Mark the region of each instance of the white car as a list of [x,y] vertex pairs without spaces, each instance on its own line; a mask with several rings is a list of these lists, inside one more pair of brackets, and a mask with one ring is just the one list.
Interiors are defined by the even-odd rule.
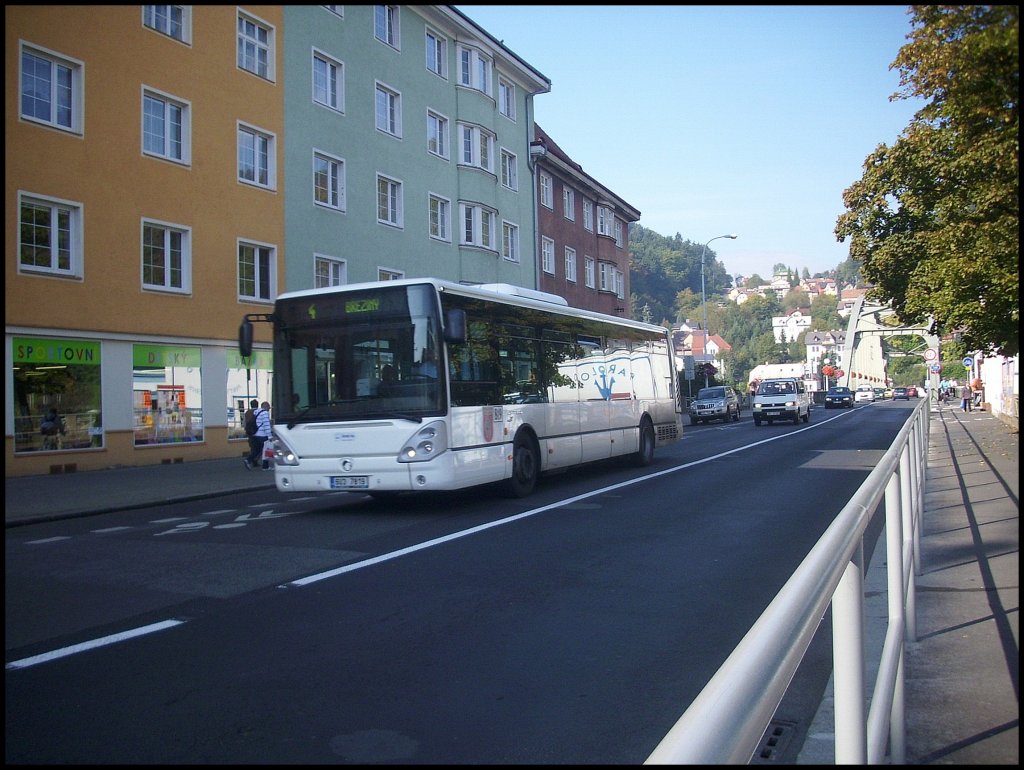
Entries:
[[873,388],[868,385],[861,385],[856,390],[854,399],[855,403],[867,402],[870,403],[875,401],[875,394]]

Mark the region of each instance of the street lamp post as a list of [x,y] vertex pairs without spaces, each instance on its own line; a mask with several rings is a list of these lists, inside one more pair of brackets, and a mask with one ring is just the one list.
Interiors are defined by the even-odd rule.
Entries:
[[[715,240],[723,238],[734,239],[738,237],[736,234],[728,234],[715,237],[706,242],[703,247],[701,257],[701,280],[702,294],[704,337],[704,351],[705,363],[707,363],[707,356],[709,337],[705,288],[705,256],[708,245]],[[707,369],[705,366],[705,387],[707,387],[709,382]]]

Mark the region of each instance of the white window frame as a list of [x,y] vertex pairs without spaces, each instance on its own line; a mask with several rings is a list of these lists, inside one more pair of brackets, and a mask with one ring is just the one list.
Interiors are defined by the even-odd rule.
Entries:
[[[38,46],[22,42],[19,53],[19,114],[21,119],[44,126],[80,135],[84,134],[84,63]],[[28,74],[25,70],[25,56],[31,56],[42,61],[49,67],[49,82],[46,96],[37,100],[40,104],[48,105],[50,116],[45,118],[24,111],[24,102],[27,96],[25,87]],[[62,104],[61,94],[67,92],[70,104]],[[64,73],[66,85],[61,84],[61,78],[57,77],[57,71]]]
[[[333,286],[339,286],[347,284],[347,261],[337,257],[320,253],[314,253],[314,288],[321,288]],[[321,268],[324,268],[326,283],[321,278]]]
[[389,176],[378,173],[376,179],[377,201],[377,222],[387,226],[400,228],[404,227],[403,183],[399,180]]
[[[84,203],[18,191],[18,272],[22,274],[37,274],[71,278],[82,278],[84,274]],[[22,260],[22,250],[27,244],[22,243],[22,237],[27,231],[26,225],[22,223],[22,208],[27,205],[48,211],[49,221],[44,226],[49,244],[44,248],[49,255],[49,263],[44,265],[24,264]],[[54,217],[66,216],[66,229],[62,235],[62,224],[54,225]],[[67,268],[59,267],[62,249],[67,253]],[[54,235],[55,227],[59,232]]]
[[[239,9],[237,14],[236,33],[236,65],[238,69],[271,82],[276,81],[276,31],[274,26],[254,15]],[[264,32],[266,39],[261,41],[258,31]]]
[[583,226],[588,232],[593,232],[594,228],[593,207],[593,203],[588,200],[583,200]]
[[598,218],[598,235],[614,236],[614,214],[611,208],[599,204],[597,208]]
[[563,185],[563,215],[566,220],[575,221],[575,191],[570,187]]
[[624,274],[622,270],[618,268],[615,268],[614,273],[614,280],[615,282],[614,291],[619,300],[624,298]]
[[[313,148],[312,169],[313,182],[312,189],[314,205],[336,211],[346,212],[346,165],[344,159],[329,153]],[[326,197],[326,201],[319,198],[318,180],[325,165],[327,172],[325,179],[327,184],[323,187]]]
[[458,156],[460,165],[478,168],[493,174],[494,170],[493,166],[496,137],[492,132],[479,126],[465,123],[459,123],[458,128],[460,145]]
[[584,260],[584,278],[585,286],[592,289],[595,288],[595,279],[596,267],[595,258],[585,255]]
[[520,263],[520,229],[518,225],[503,219],[502,226],[502,254],[503,258],[511,262]]
[[[311,86],[313,103],[340,114],[345,113],[344,63],[319,49],[313,48],[311,53],[312,57]],[[322,66],[325,82],[318,86],[318,64]]]
[[448,39],[433,29],[428,27],[425,31],[426,69],[447,81],[448,77]]
[[[438,157],[446,160],[450,160],[450,121],[446,116],[434,110],[427,108],[427,144],[428,152]],[[430,145],[436,144],[436,149]]]
[[498,82],[498,104],[500,114],[515,122],[516,118],[516,89],[514,83],[499,75]]
[[551,175],[542,172],[539,174],[540,186],[540,198],[541,204],[553,211],[553,179]]
[[142,23],[144,27],[160,34],[187,45],[191,45],[192,39],[192,7],[188,5],[142,5]]
[[451,200],[433,193],[428,193],[428,233],[430,238],[451,243],[451,221],[452,205]]
[[344,5],[323,5],[322,7],[334,15],[340,18],[344,19]]
[[577,281],[577,266],[576,249],[566,246],[564,251],[565,269],[565,280],[574,283]]
[[622,221],[615,217],[614,226],[614,238],[617,245],[620,249],[624,246],[623,231],[623,225]]
[[401,270],[382,266],[378,266],[377,271],[377,280],[379,281],[400,280],[405,278],[405,272]]
[[[192,230],[188,226],[147,218],[143,218],[140,227],[140,282],[143,290],[183,294],[191,294],[192,266]],[[151,228],[162,232],[162,245],[164,261],[164,280],[158,283],[146,281],[146,231]],[[175,234],[180,237],[180,286],[175,286],[170,280],[171,271],[169,254],[170,250],[170,237]]]
[[374,36],[377,40],[396,50],[401,50],[400,41],[400,7],[396,5],[375,5],[373,14]]
[[[238,182],[255,187],[270,190],[276,190],[276,150],[277,146],[276,135],[252,125],[237,121],[237,150],[236,157]],[[242,153],[253,156],[245,159],[251,162],[256,178],[250,179],[243,174]],[[258,158],[262,156],[260,149],[260,144],[266,144],[266,167],[261,167],[258,162]],[[248,147],[243,147],[243,138],[252,137],[252,153]],[[261,172],[266,172],[266,182],[260,182],[259,177]]]
[[516,154],[502,147],[500,152],[501,160],[501,182],[504,187],[513,191],[518,191],[518,162]]
[[554,258],[555,246],[554,240],[543,235],[541,240],[542,264],[542,270],[547,274],[555,275],[555,262]]
[[475,48],[464,45],[457,45],[458,85],[476,90],[490,96],[493,77],[493,62],[491,58]]
[[[141,127],[142,153],[147,156],[154,157],[187,166],[191,164],[191,104],[187,101],[143,85],[141,101]],[[147,148],[147,123],[147,105],[158,102],[161,107],[161,118],[164,129],[161,139],[162,149],[158,151],[152,147]],[[180,115],[179,123],[180,133],[180,155],[174,155],[168,129],[171,124],[171,115],[168,114],[176,109]]]
[[460,217],[460,245],[477,247],[497,252],[496,240],[497,212],[489,207],[474,203],[459,203]]
[[599,291],[604,291],[608,292],[614,290],[614,264],[606,262],[599,262]]
[[[239,301],[272,304],[277,292],[277,249],[275,245],[243,238],[237,239],[236,254],[237,286]],[[253,254],[253,280],[257,293],[261,284],[265,281],[268,295],[265,297],[256,293],[250,295],[242,292],[242,271],[243,249],[251,250]],[[267,264],[266,269],[270,274],[266,276],[261,275],[260,255],[263,251],[267,252]]]
[[381,82],[376,80],[374,95],[374,104],[375,126],[377,130],[385,134],[398,138],[402,138],[402,109],[400,92]]

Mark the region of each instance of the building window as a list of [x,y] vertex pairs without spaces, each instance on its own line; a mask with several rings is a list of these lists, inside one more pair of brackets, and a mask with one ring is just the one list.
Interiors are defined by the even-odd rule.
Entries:
[[541,203],[549,209],[553,209],[553,181],[551,176],[542,172],[540,175],[540,193]]
[[451,205],[450,201],[435,195],[429,195],[429,231],[430,237],[445,241],[450,242],[451,212]]
[[571,221],[575,221],[575,199],[574,190],[566,186],[567,187],[563,187],[563,212],[564,218]]
[[428,151],[433,154],[444,159],[448,159],[449,155],[449,140],[448,136],[449,128],[449,121],[441,114],[428,110],[427,117],[428,143]]
[[386,268],[379,267],[377,273],[377,280],[379,281],[402,280],[405,276],[404,270],[402,271]]
[[377,219],[379,223],[397,227],[401,227],[403,223],[402,194],[402,186],[401,182],[378,174],[377,181]]
[[609,263],[601,262],[599,265],[599,291],[614,291],[614,266]]
[[238,124],[238,177],[239,181],[274,190],[276,184],[276,142],[274,136],[263,132],[255,128]]
[[237,19],[237,67],[268,80],[274,80],[274,35],[272,27],[250,15],[240,12]]
[[321,152],[314,152],[313,161],[314,202],[318,205],[341,211],[345,211],[345,192],[344,161],[340,159]]
[[183,43],[191,43],[191,6],[175,5],[143,5],[143,25]]
[[142,119],[143,153],[186,164],[190,161],[190,106],[185,102],[146,89],[143,94],[143,114]]
[[595,261],[593,257],[585,256],[584,268],[585,280],[585,286],[592,289],[595,288]]
[[515,88],[514,84],[504,78],[499,77],[499,109],[500,113],[511,120],[515,120],[516,116],[515,105]]
[[185,227],[150,221],[144,221],[142,227],[142,281],[144,288],[182,293],[188,293],[191,289],[191,231]]
[[201,348],[158,345],[136,344],[133,348],[133,390],[134,446],[203,441],[203,430]]
[[314,288],[319,288],[344,285],[347,281],[347,266],[346,261],[324,255],[314,254]]
[[614,215],[611,209],[605,206],[598,205],[598,235],[613,236],[614,219]]
[[318,51],[313,51],[312,68],[313,78],[312,85],[314,102],[337,112],[344,113],[344,64]]
[[593,202],[584,199],[583,204],[583,225],[586,230],[592,233],[594,228],[593,219]]
[[460,204],[460,213],[463,226],[460,244],[470,246],[475,246],[496,251],[496,235],[495,228],[497,212],[481,205],[467,204]]
[[474,166],[483,170],[493,173],[493,160],[495,136],[490,132],[477,126],[465,124],[459,124],[461,140],[460,163],[464,165]]
[[565,247],[565,277],[567,281],[575,283],[577,279],[576,260],[576,253],[575,249],[569,247]]
[[81,108],[83,92],[82,79],[84,67],[81,63],[23,45],[21,54],[20,113],[22,118],[56,128],[80,134],[82,130]]
[[396,49],[400,49],[399,24],[399,7],[390,5],[376,5],[374,9],[374,34],[377,39]]
[[82,218],[82,204],[24,195],[20,200],[19,243],[19,272],[47,273],[67,277],[81,277],[83,273]]
[[553,239],[546,237],[542,237],[542,268],[544,272],[555,275],[555,258],[554,260],[555,245]]
[[623,299],[624,297],[624,274],[622,270],[616,268],[614,272],[614,292],[618,298]]
[[375,86],[375,124],[377,129],[381,131],[396,137],[401,137],[401,98],[398,93],[379,83]]
[[502,255],[507,260],[518,263],[520,259],[519,234],[519,227],[513,223],[507,222],[503,222],[502,243]]
[[502,148],[501,153],[501,180],[503,185],[509,189],[518,191],[517,159],[516,155]]
[[623,230],[623,226],[621,221],[616,218],[614,222],[614,236],[616,244],[620,248],[624,247]]
[[475,49],[463,46],[458,46],[459,84],[466,87],[481,91],[489,96],[491,92],[491,81],[492,63],[491,59]]
[[276,293],[276,249],[270,246],[240,241],[238,245],[238,265],[239,297],[244,300],[271,302]]
[[448,74],[447,47],[448,43],[446,39],[432,30],[426,29],[426,68],[430,71],[447,80]]
[[[13,337],[11,347],[13,363],[14,453],[94,448],[105,446],[102,416],[101,361],[101,342],[87,340],[31,338]],[[57,411],[56,432],[42,430],[42,424],[51,409]]]

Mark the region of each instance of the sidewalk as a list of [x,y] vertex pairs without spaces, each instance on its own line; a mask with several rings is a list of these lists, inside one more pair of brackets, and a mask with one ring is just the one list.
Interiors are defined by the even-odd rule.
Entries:
[[[916,598],[917,641],[905,645],[906,764],[1019,765],[1019,435],[988,412],[961,412],[958,406],[946,405],[932,410]],[[865,577],[865,668],[868,691],[873,689],[887,621],[887,593],[885,543],[880,537]],[[834,713],[831,679],[796,764],[834,764]]]
[[[932,411],[921,542],[921,567],[917,582],[917,641],[908,644],[905,655],[906,707],[906,759],[909,764],[1019,764],[1019,465],[1018,434],[987,412],[964,413],[948,404]],[[274,486],[271,472],[247,471],[238,458],[10,479],[5,480],[6,526],[228,494],[239,490]],[[872,557],[866,577],[866,662],[869,687],[873,686],[878,659],[873,647],[880,649],[885,630],[885,555],[883,550]],[[834,764],[834,725],[830,684],[796,764]]]

